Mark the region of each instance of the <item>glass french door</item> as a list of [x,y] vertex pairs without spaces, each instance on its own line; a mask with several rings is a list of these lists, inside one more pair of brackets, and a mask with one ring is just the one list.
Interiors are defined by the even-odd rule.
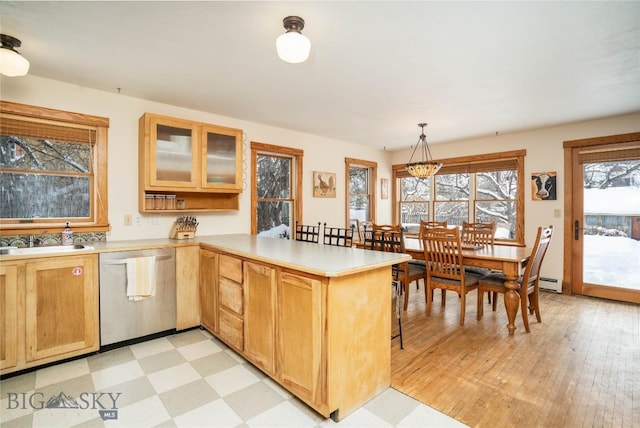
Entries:
[[573,200],[572,251],[573,280],[572,289],[574,293],[615,300],[640,303],[640,141],[625,142],[572,148],[572,196]]

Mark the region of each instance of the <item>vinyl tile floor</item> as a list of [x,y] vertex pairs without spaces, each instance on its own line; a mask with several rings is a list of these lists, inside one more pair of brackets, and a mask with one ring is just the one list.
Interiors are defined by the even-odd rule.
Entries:
[[206,331],[196,329],[119,348],[0,380],[0,424],[1,428],[18,427],[272,427],[464,427],[462,423],[393,389],[389,388],[337,423],[318,414]]

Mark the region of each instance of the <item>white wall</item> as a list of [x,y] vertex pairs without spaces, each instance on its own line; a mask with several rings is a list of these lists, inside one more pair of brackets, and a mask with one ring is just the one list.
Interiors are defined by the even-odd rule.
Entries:
[[[564,156],[563,141],[636,132],[640,131],[640,113],[632,114],[521,132],[473,139],[443,144],[429,143],[431,153],[435,159],[514,150],[526,149],[525,166],[525,238],[527,245],[532,245],[535,240],[535,236],[538,226],[554,225],[554,236],[542,267],[542,276],[558,279],[556,290],[561,290],[563,261],[564,207]],[[541,172],[545,171],[557,171],[557,201],[532,201],[531,196],[531,188],[529,180],[532,172]],[[410,156],[410,150],[392,152],[392,164],[405,163]],[[560,217],[554,217],[554,210],[560,210]],[[552,285],[544,282],[543,286],[548,287]]]
[[[245,191],[241,194],[239,211],[196,214],[200,223],[197,234],[250,233],[250,183],[246,182],[250,178],[249,149],[251,141],[304,149],[303,204],[303,221],[310,225],[319,221],[335,226],[343,226],[345,221],[345,157],[363,159],[378,163],[378,177],[391,178],[389,153],[360,145],[263,125],[256,123],[148,101],[119,94],[95,90],[29,75],[21,78],[0,78],[2,100],[110,118],[108,157],[109,219],[112,226],[108,240],[122,240],[167,237],[172,223],[177,218],[175,214],[156,214],[157,223],[151,215],[140,215],[142,225],[124,226],[124,214],[137,214],[137,173],[138,119],[145,111],[242,129],[247,136],[244,151],[245,178]],[[336,198],[313,198],[312,193],[312,171],[336,172]],[[390,200],[380,200],[378,187],[378,222],[386,223],[390,221]]]

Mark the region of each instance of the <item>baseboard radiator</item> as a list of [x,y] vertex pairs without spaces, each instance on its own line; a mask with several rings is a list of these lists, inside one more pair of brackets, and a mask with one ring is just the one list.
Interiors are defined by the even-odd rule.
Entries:
[[553,291],[559,293],[561,293],[561,289],[559,289],[558,284],[558,280],[554,278],[543,277],[539,277],[539,285],[540,289],[544,289],[546,291]]

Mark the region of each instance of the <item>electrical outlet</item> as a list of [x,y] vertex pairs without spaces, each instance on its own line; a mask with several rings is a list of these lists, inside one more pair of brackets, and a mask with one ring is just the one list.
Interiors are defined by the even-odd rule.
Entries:
[[149,219],[149,223],[153,225],[159,225],[160,223],[160,215],[156,214],[152,214]]
[[134,217],[134,222],[136,226],[141,226],[142,224],[142,218],[140,214],[135,214]]
[[124,226],[131,226],[133,222],[131,214],[125,214],[124,217]]

